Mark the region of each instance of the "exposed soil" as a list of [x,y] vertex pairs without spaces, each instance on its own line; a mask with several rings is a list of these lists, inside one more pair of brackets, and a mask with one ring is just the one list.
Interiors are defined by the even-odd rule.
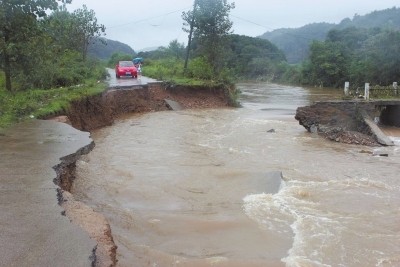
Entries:
[[70,109],[66,113],[67,118],[61,118],[66,121],[70,121],[71,125],[76,128],[85,131],[93,130],[102,127],[111,125],[119,115],[134,112],[150,112],[167,110],[169,109],[164,100],[168,99],[176,101],[184,108],[214,108],[231,106],[229,96],[227,89],[217,87],[215,88],[193,87],[172,87],[166,88],[161,84],[155,84],[141,89],[111,89],[100,95],[89,97],[79,101],[73,102]]
[[318,102],[310,106],[300,107],[297,109],[295,118],[298,120],[301,125],[305,127],[308,131],[317,133],[330,140],[350,144],[354,144],[372,146],[379,146],[379,144],[372,134],[369,127],[364,122],[361,116],[361,110],[370,114],[373,118],[374,110],[374,106],[367,103],[347,102],[339,102]]
[[[70,109],[63,114],[49,119],[61,122],[67,123],[80,130],[87,131],[110,125],[120,115],[133,112],[150,112],[168,110],[169,108],[164,99],[176,101],[184,108],[213,108],[226,107],[230,106],[229,92],[225,89],[221,88],[181,87],[172,87],[166,88],[161,84],[155,84],[139,89],[110,89],[100,95],[89,97],[72,103]],[[69,193],[75,178],[75,166],[76,161],[81,155],[89,153],[94,147],[94,142],[92,144],[78,151],[73,155],[63,158],[61,164],[54,167],[57,173],[57,177],[54,182],[60,187],[59,194],[59,203],[65,210],[64,214],[74,223],[78,225],[88,233],[90,237],[97,242],[97,246],[94,250],[94,255],[92,261],[94,266],[108,267],[115,266],[117,262],[116,253],[117,247],[114,243],[110,226],[105,217],[86,205],[74,199],[73,195]]]

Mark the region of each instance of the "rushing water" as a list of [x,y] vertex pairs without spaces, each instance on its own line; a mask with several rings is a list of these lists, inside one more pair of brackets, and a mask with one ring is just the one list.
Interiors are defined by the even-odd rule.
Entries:
[[[266,83],[239,84],[243,93],[241,99],[243,109],[187,110],[176,112],[161,112],[127,116],[119,120],[113,126],[94,132],[92,136],[96,144],[95,149],[77,164],[78,175],[74,189],[75,196],[105,215],[109,219],[118,250],[119,266],[400,266],[400,147],[374,148],[336,143],[307,132],[294,118],[296,108],[318,100],[331,99],[337,96],[333,91],[274,85]],[[279,190],[270,190],[276,183],[276,175],[280,171],[283,177]],[[399,133],[396,129],[387,129],[394,135]],[[375,156],[388,153],[388,157]]]

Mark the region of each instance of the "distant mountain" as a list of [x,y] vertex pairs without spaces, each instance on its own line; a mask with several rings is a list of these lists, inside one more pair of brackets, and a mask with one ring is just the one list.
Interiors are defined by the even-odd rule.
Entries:
[[157,50],[159,47],[148,47],[144,48],[138,51],[138,53],[141,52],[149,52]]
[[358,15],[354,15],[353,19],[347,18],[343,19],[339,24],[321,23],[312,23],[299,28],[284,28],[265,33],[259,37],[270,41],[284,52],[289,63],[299,63],[305,60],[309,54],[309,46],[313,40],[324,41],[328,32],[333,29],[343,29],[349,27],[372,28],[376,27],[383,28],[397,29],[400,30],[400,8],[393,7],[393,8],[372,12],[363,16]]
[[366,15],[362,16],[355,14],[353,19],[346,18],[340,22],[336,28],[341,29],[349,27],[370,28],[378,27],[379,28],[387,28],[400,30],[400,8],[393,7],[393,8],[383,10],[379,11],[374,11]]
[[106,60],[110,58],[112,54],[117,53],[128,54],[132,55],[136,53],[135,52],[129,45],[116,41],[104,38],[98,38],[94,43],[89,46],[88,53],[90,55],[100,59]]
[[284,52],[288,62],[291,63],[298,63],[302,61],[308,57],[309,51],[309,46],[313,40],[325,40],[326,36],[329,31],[335,27],[335,24],[323,23],[312,23],[314,24],[309,24],[302,27],[293,29],[287,28],[278,29],[271,32],[264,33],[260,38],[269,40],[271,42]]

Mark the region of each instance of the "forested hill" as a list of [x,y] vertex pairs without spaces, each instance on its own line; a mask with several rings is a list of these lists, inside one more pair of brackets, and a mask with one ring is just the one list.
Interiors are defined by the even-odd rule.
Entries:
[[260,38],[268,40],[274,44],[285,53],[286,58],[289,63],[298,63],[302,61],[308,57],[309,51],[309,46],[312,40],[325,40],[326,36],[329,31],[335,27],[335,24],[323,23],[312,23],[299,28],[284,28],[275,30],[271,32],[264,33]]
[[90,55],[100,59],[108,60],[114,53],[128,54],[132,55],[135,53],[133,49],[128,45],[120,42],[118,41],[111,40],[104,38],[102,38],[97,40],[89,46],[89,50],[88,52]]
[[328,32],[333,29],[343,29],[349,27],[374,28],[374,27],[394,29],[400,29],[400,8],[393,8],[372,12],[362,16],[357,14],[356,13],[352,19],[348,18],[343,19],[339,24],[321,23],[312,23],[299,28],[287,29],[288,28],[279,29],[265,33],[259,37],[261,38],[269,40],[284,52],[289,63],[300,63],[309,56],[309,46],[313,40],[325,40]]

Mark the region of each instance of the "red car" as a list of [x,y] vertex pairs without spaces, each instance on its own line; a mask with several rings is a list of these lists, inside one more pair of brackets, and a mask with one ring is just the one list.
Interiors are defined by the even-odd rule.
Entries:
[[137,78],[137,69],[132,61],[119,61],[115,68],[116,77],[119,78],[122,76],[130,76],[133,78]]

